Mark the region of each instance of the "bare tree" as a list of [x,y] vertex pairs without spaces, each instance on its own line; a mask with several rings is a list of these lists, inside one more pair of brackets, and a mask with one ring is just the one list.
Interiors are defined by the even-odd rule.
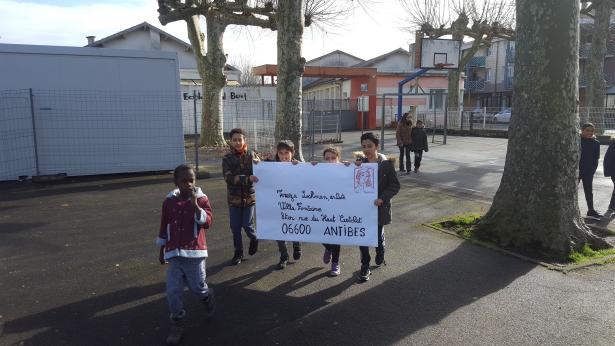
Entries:
[[578,206],[577,181],[579,154],[578,116],[579,0],[516,0],[517,17],[516,24],[517,37],[514,82],[514,115],[511,119],[506,160],[502,180],[489,211],[481,220],[476,231],[479,237],[493,241],[502,246],[540,254],[544,256],[564,260],[574,251],[579,251],[586,243],[595,249],[609,247],[604,240],[594,235],[581,218]]
[[581,113],[582,122],[593,121],[601,132],[604,128],[602,114],[599,110],[605,107],[605,103],[606,85],[604,77],[604,60],[607,53],[607,42],[609,37],[611,13],[615,4],[612,0],[582,0],[583,5],[582,13],[594,20],[591,26],[591,38],[586,40],[582,37],[580,42],[585,42],[591,40],[591,48],[587,65],[587,76],[586,111]]
[[239,84],[242,86],[257,86],[261,84],[261,78],[253,74],[253,65],[248,56],[243,54],[236,58],[231,60],[230,64],[238,69],[241,73]]
[[[296,40],[296,32],[303,32],[303,27],[319,21],[325,24],[335,20],[336,16],[345,12],[348,6],[333,6],[326,0],[281,0],[277,1],[261,0],[158,0],[159,21],[164,25],[174,21],[183,20],[187,23],[189,38],[194,50],[203,84],[203,108],[200,145],[221,146],[224,142],[223,134],[222,91],[226,81],[222,71],[226,62],[223,45],[223,39],[226,28],[230,25],[252,26],[278,31],[278,43]],[[298,44],[289,44],[286,50],[278,50],[278,63],[280,67],[278,79],[287,81],[294,88],[281,91],[278,87],[278,119],[276,130],[277,138],[286,138],[294,141],[300,156],[301,150],[300,136],[295,138],[297,133],[301,134],[301,108],[300,95],[301,75],[305,60],[301,58],[301,38]],[[201,15],[205,19],[206,29],[206,37],[202,32],[200,22]],[[302,15],[301,22],[297,20],[295,11],[300,11]],[[284,118],[296,128],[291,129],[285,125]],[[286,65],[298,68],[281,68]],[[290,108],[286,105],[299,105]],[[344,1],[347,5],[353,1]],[[287,35],[294,38],[288,40]],[[285,24],[292,19],[292,23]],[[295,84],[300,87],[294,89]]]
[[482,2],[477,2],[473,0],[400,0],[410,17],[410,21],[414,25],[413,29],[417,29],[424,35],[431,38],[437,38],[449,35],[455,40],[462,40],[467,37],[473,38],[472,45],[459,60],[459,69],[449,70],[448,81],[448,88],[449,108],[459,109],[460,105],[459,76],[469,61],[483,44],[489,46],[494,38],[504,38],[513,41],[515,37],[514,27],[514,12],[512,0],[486,0]]

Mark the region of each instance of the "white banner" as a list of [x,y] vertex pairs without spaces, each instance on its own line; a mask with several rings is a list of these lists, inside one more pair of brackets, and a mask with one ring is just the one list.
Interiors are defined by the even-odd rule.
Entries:
[[349,245],[377,246],[377,231],[378,209],[373,203],[377,198],[377,163],[365,163],[358,167],[354,163],[348,166],[332,163],[320,163],[314,166],[309,163],[300,163],[296,165],[284,162],[262,162],[254,165],[254,174],[259,180],[256,184],[256,215],[257,235],[259,239],[282,240]]

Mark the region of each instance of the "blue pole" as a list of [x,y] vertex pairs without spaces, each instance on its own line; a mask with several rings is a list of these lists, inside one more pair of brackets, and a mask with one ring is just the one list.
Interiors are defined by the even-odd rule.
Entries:
[[431,69],[427,68],[423,68],[409,75],[403,80],[399,82],[398,83],[398,98],[397,115],[397,119],[398,123],[401,119],[402,115],[402,105],[403,85],[404,85],[408,82],[424,74]]

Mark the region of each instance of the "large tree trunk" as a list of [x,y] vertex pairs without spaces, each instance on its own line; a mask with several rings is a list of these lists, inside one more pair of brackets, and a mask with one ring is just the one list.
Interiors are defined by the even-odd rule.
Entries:
[[588,119],[596,125],[596,130],[602,134],[604,127],[603,110],[605,106],[605,100],[606,84],[604,78],[604,61],[607,50],[607,43],[612,5],[611,0],[602,0],[600,1],[595,1],[595,17],[593,27],[592,42],[590,54],[588,62],[588,70],[587,75],[588,79],[587,92],[587,112],[588,116],[585,116],[584,120]]
[[477,235],[481,238],[493,241],[502,246],[535,252],[551,258],[566,259],[572,251],[579,250],[587,243],[596,248],[609,246],[602,240],[593,235],[580,217],[577,195],[577,177],[579,154],[579,139],[577,117],[578,87],[578,64],[579,0],[516,0],[517,38],[514,84],[514,111],[509,130],[509,141],[503,177],[490,209],[477,227]]
[[290,139],[295,145],[295,158],[302,161],[302,140],[301,136],[302,126],[302,96],[301,89],[302,77],[305,61],[301,56],[301,49],[304,24],[304,13],[303,1],[287,0],[279,0],[276,17],[278,34],[277,39],[278,73],[277,86],[277,102],[275,140]]
[[[449,110],[459,110],[461,105],[460,102],[460,92],[459,81],[461,72],[465,67],[465,65],[478,49],[476,49],[465,59],[460,58],[459,66],[457,70],[448,70],[448,106]],[[466,32],[469,21],[468,17],[465,13],[461,13],[455,21],[451,25],[452,36],[453,40],[463,40]],[[463,67],[460,63],[464,62]],[[479,39],[474,41],[480,41]]]
[[200,133],[200,146],[222,146],[225,142],[223,135],[223,116],[222,101],[223,89],[226,84],[226,79],[223,73],[226,62],[226,58],[223,49],[223,38],[226,27],[226,23],[216,15],[206,15],[207,35],[207,54],[203,53],[203,36],[200,29],[199,16],[194,16],[187,23],[189,37],[196,57],[199,73],[202,79],[202,92],[203,96],[202,105],[202,118]]

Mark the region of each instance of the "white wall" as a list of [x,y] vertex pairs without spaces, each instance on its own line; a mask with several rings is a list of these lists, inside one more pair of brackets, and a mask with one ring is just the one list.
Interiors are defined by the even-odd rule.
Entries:
[[[0,144],[0,180],[12,180],[21,175],[41,175],[65,173],[69,176],[163,170],[169,170],[185,160],[179,91],[179,80],[176,54],[167,52],[115,50],[107,49],[0,44],[0,126],[2,137]],[[21,151],[15,151],[13,141],[23,141]],[[14,91],[33,88],[32,109],[28,90]],[[24,168],[14,163],[21,160],[27,164]],[[35,160],[38,156],[38,168]]]

